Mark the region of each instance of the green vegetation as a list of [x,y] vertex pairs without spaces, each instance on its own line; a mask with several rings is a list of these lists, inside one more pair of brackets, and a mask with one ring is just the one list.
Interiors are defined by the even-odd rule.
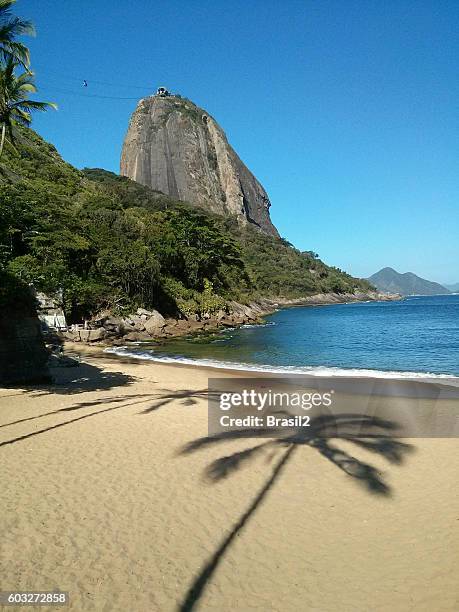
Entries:
[[18,17],[12,15],[11,8],[17,0],[0,0],[0,61],[4,64],[10,61],[16,62],[22,64],[24,68],[28,68],[30,61],[29,49],[24,44],[17,40],[17,36],[27,35],[32,36],[36,33],[33,24]]
[[35,301],[30,290],[29,286],[13,274],[0,267],[0,312],[16,311],[16,314],[20,312],[28,314],[34,311]]
[[244,230],[233,228],[233,233],[241,245],[243,256],[252,284],[260,296],[268,296],[298,298],[317,293],[326,293],[330,292],[343,293],[352,292],[356,289],[366,291],[370,289],[370,285],[364,280],[354,278],[339,269],[325,265],[316,255],[309,252],[302,253],[284,240],[262,234],[249,227]]
[[[366,290],[370,285],[322,263],[314,252],[299,253],[288,241],[263,235],[254,227],[241,228],[233,219],[220,217],[100,169],[79,171],[63,161],[53,145],[47,143],[29,128],[32,110],[45,110],[56,105],[29,100],[29,95],[36,91],[33,74],[29,69],[29,51],[16,37],[35,33],[32,24],[12,15],[10,9],[16,0],[0,0],[0,307],[30,306],[29,284],[49,294],[62,295],[68,321],[78,321],[103,309],[122,312],[138,306],[155,307],[167,314],[211,314],[225,308],[229,300],[248,301],[258,297],[299,297],[318,292]],[[193,103],[184,98],[178,110],[197,121],[199,112]],[[213,167],[217,159],[210,158]]]
[[10,58],[5,65],[0,65],[0,158],[4,148],[6,134],[8,134],[10,145],[15,145],[15,126],[20,125],[29,126],[32,121],[31,111],[44,111],[50,108],[57,108],[54,103],[41,102],[27,99],[31,93],[36,92],[36,88],[34,84],[34,76],[32,72],[26,71],[21,74],[17,75],[17,69],[19,64]]
[[70,321],[80,320],[104,309],[122,312],[137,306],[154,307],[167,314],[211,313],[223,308],[229,300],[247,301],[260,297],[299,297],[318,292],[366,290],[369,285],[323,263],[312,253],[301,253],[284,240],[264,235],[252,227],[241,228],[233,219],[220,217],[108,172],[98,169],[79,171],[63,161],[53,147],[28,128],[18,127],[18,150],[6,149],[0,164],[0,268],[3,274],[51,294],[63,289],[64,308]]

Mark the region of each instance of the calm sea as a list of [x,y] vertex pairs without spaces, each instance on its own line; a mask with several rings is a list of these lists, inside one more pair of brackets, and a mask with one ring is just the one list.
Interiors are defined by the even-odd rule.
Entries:
[[237,329],[230,329],[207,338],[173,340],[157,348],[145,344],[109,350],[119,353],[169,362],[198,363],[206,365],[279,372],[305,372],[319,375],[342,374],[354,374],[386,376],[428,374],[459,376],[459,295],[442,296],[413,296],[397,302],[375,302],[289,308],[277,312],[266,319],[267,324],[262,326],[247,326]]

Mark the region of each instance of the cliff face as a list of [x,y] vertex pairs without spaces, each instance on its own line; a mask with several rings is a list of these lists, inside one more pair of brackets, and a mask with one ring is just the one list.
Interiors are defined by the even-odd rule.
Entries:
[[157,95],[140,100],[131,118],[121,155],[120,174],[178,199],[198,205],[218,214],[235,216],[241,224],[254,223],[265,233],[278,236],[278,232],[272,223],[269,214],[270,201],[263,187],[243,163],[228,142],[225,133],[211,116],[188,100],[173,96],[162,97]]

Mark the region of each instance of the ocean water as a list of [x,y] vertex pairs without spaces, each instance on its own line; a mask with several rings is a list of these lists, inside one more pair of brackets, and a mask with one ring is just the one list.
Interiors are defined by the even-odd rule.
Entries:
[[281,310],[266,318],[267,325],[230,329],[207,338],[173,340],[156,347],[144,344],[108,349],[112,352],[167,362],[198,363],[209,366],[277,372],[285,371],[321,375],[374,375],[384,377],[414,377],[428,374],[440,376],[459,376],[459,295],[441,296],[413,296],[394,302],[374,302],[288,308]]

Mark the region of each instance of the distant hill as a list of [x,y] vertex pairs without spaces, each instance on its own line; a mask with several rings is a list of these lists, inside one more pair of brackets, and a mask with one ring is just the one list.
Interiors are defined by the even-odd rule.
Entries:
[[411,295],[428,295],[449,294],[450,290],[439,284],[422,278],[411,272],[401,274],[392,268],[385,267],[367,279],[381,291],[393,293],[399,293],[404,296]]
[[459,292],[459,283],[454,283],[456,284],[450,284],[444,286],[452,292]]

